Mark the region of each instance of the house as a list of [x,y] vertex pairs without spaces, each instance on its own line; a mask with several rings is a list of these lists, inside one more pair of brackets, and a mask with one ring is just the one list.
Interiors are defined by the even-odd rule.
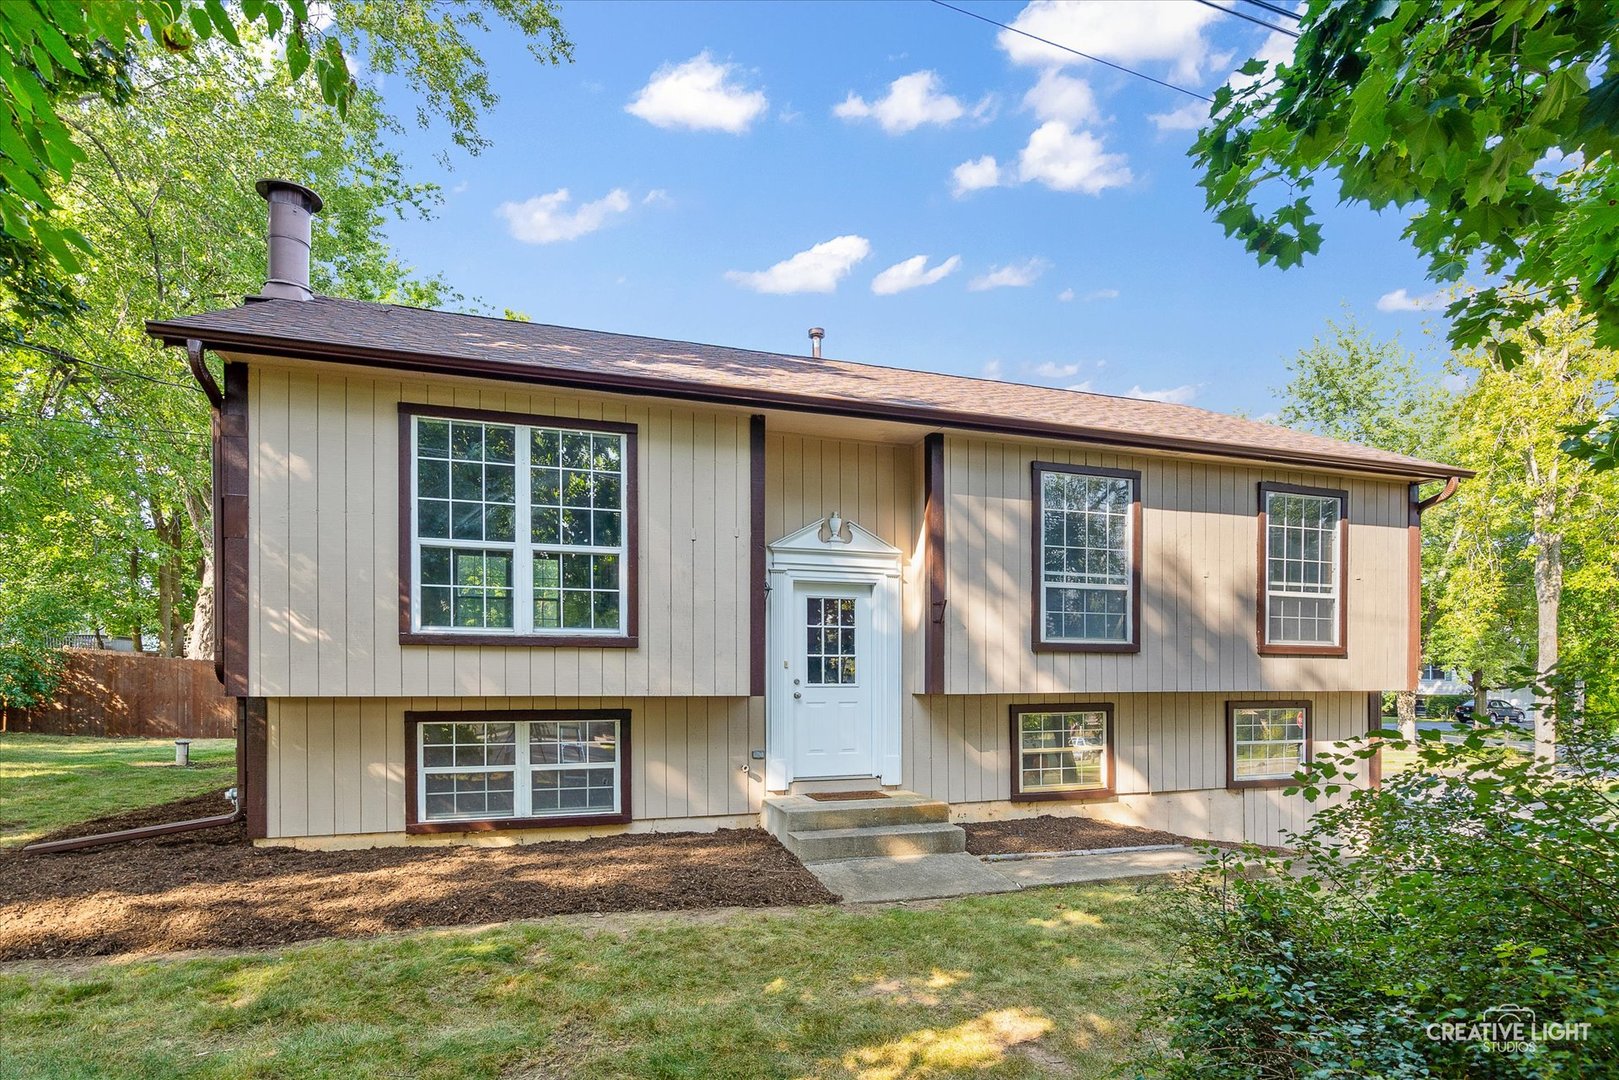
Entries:
[[[773,793],[900,786],[949,803],[956,820],[1020,813],[1082,813],[1205,837],[1273,843],[1305,820],[1308,804],[1283,790],[1295,768],[1319,749],[1377,726],[1379,691],[1416,685],[1419,485],[1466,475],[1458,469],[1181,405],[320,297],[307,287],[312,192],[284,182],[260,183],[271,203],[270,281],[243,306],[150,324],[150,333],[187,352],[215,403],[221,678],[242,704],[249,828],[264,841],[318,845],[562,836],[755,824]],[[206,351],[224,360],[223,386],[208,371]]]

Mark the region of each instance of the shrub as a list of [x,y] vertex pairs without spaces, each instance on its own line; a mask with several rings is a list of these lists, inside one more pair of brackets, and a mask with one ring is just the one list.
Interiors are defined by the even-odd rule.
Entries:
[[[1158,1035],[1137,1064],[1143,1074],[1190,1078],[1467,1077],[1608,1076],[1619,1066],[1619,798],[1619,747],[1585,733],[1568,742],[1557,765],[1520,755],[1481,730],[1452,745],[1428,733],[1410,744],[1385,730],[1387,744],[1416,750],[1418,766],[1388,778],[1379,789],[1350,789],[1346,782],[1375,748],[1363,739],[1342,753],[1323,754],[1297,778],[1306,799],[1325,802],[1289,856],[1250,850],[1222,854],[1210,873],[1178,898],[1184,929],[1178,965],[1160,978],[1156,1001]],[[1446,1023],[1454,1034],[1509,1035],[1505,1029],[1468,1031],[1469,1024],[1501,1018],[1508,1007],[1529,1011],[1542,1023],[1589,1024],[1583,1041],[1542,1039],[1519,1048],[1507,1039],[1446,1039]]]
[[41,703],[54,695],[62,674],[63,658],[60,647],[64,635],[76,627],[76,611],[56,594],[48,591],[26,591],[17,589],[0,599],[0,703],[25,708]]

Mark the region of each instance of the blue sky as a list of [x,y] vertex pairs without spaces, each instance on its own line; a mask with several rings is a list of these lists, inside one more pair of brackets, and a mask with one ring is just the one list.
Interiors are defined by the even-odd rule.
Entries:
[[[930,3],[590,3],[562,7],[576,63],[543,69],[511,38],[484,39],[499,106],[483,123],[493,146],[477,158],[452,153],[448,171],[439,164],[443,131],[410,129],[400,146],[414,176],[443,183],[446,201],[433,221],[397,223],[390,234],[405,260],[493,307],[519,309],[538,321],[796,353],[807,351],[806,328],[827,327],[826,354],[852,360],[1126,394],[1157,395],[1223,411],[1272,412],[1285,361],[1348,305],[1372,329],[1426,353],[1440,314],[1413,304],[1431,291],[1394,215],[1333,206],[1330,185],[1323,185],[1325,250],[1301,269],[1261,269],[1206,213],[1189,158],[1188,97],[1043,47]],[[961,6],[1207,94],[1253,54],[1285,44],[1261,28],[1193,1],[1029,3],[961,0]],[[406,117],[414,108],[385,85],[392,107]]]

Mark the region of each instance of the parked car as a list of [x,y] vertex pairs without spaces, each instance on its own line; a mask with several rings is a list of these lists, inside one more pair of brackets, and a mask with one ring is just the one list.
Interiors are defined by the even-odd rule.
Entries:
[[[1489,698],[1487,708],[1491,723],[1496,724],[1508,723],[1521,726],[1527,726],[1527,715],[1523,709],[1505,699]],[[1472,725],[1474,721],[1475,703],[1470,701],[1458,705],[1453,712],[1457,723]]]

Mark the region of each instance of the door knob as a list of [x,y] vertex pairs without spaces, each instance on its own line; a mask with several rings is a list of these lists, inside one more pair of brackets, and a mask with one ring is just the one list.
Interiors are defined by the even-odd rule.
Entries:
[[802,699],[802,692],[796,690],[792,696],[796,699]]

